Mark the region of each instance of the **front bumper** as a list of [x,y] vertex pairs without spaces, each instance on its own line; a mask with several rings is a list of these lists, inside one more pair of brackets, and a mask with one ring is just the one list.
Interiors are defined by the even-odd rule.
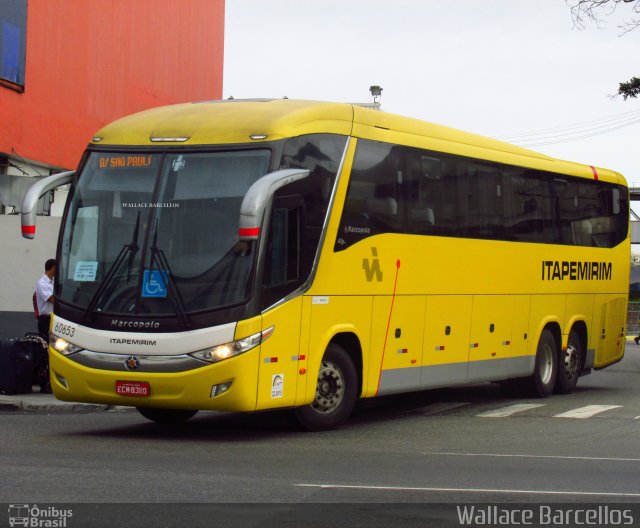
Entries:
[[[73,361],[50,347],[49,352],[52,389],[56,398],[65,401],[154,408],[227,411],[240,412],[253,411],[256,407],[256,401],[260,347],[235,357],[217,363],[192,370],[166,373],[161,372],[125,371],[105,370],[92,368]],[[127,381],[148,382],[150,386],[150,397],[123,396],[116,393],[116,381]],[[230,381],[232,385],[228,391],[212,398],[211,394],[212,386]],[[64,378],[67,388],[59,379]]]

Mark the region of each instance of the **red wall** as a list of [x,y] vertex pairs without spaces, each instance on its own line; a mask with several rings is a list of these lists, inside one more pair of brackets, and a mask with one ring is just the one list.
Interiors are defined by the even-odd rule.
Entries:
[[21,95],[0,85],[0,152],[11,154],[13,148],[21,157],[63,168],[75,168],[86,145],[98,129],[114,119],[147,108],[180,102],[220,99],[222,91],[224,28],[224,0],[28,0],[25,90]]

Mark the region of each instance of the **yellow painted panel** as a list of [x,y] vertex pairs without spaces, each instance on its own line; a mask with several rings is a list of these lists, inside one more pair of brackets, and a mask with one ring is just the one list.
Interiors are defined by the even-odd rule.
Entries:
[[594,298],[593,310],[592,329],[588,336],[589,348],[595,350],[594,366],[600,366],[604,364],[604,357],[606,353],[606,331],[607,309],[607,302],[610,296],[604,295],[595,295]]
[[299,353],[302,301],[302,297],[298,297],[272,309],[263,314],[263,327],[264,331],[274,326],[273,334],[261,345],[258,382],[257,405],[258,410],[262,409],[291,406],[295,404],[299,373],[299,369],[303,367],[305,362],[299,360]]
[[533,351],[535,352],[542,331],[548,323],[557,323],[561,329],[564,327],[564,321],[566,302],[566,295],[534,295],[531,299],[530,322],[529,326],[530,330],[530,334],[529,339],[532,339]]
[[587,327],[588,337],[589,341],[592,333],[597,333],[593,324],[593,317],[594,295],[586,294],[580,295],[567,295],[563,332],[563,341],[562,346],[565,347],[567,343],[569,333],[576,322],[583,321]]
[[380,296],[373,299],[373,313],[371,333],[371,350],[385,350],[382,362],[382,370],[405,368],[415,368],[416,387],[418,386],[420,378],[419,368],[421,364],[423,343],[423,328],[425,308],[425,296],[396,296],[394,300],[392,296]]
[[447,363],[467,363],[469,354],[469,344],[472,304],[472,297],[467,295],[457,295],[455,296],[427,296],[423,353],[422,366],[449,364]]
[[264,135],[266,142],[309,133],[332,133],[348,135],[351,129],[353,111],[351,105],[343,104],[288,100],[273,100],[264,102],[220,101],[171,105],[136,113],[118,120],[99,131],[96,135],[103,138],[99,145],[158,145],[150,141],[150,137],[187,137],[187,141],[179,142],[179,146],[243,143],[259,145],[261,141],[249,139],[253,135]]
[[622,358],[626,339],[626,330],[625,332],[627,309],[627,299],[623,297],[617,296],[609,301],[607,311],[607,351],[605,360],[608,365]]
[[[336,239],[344,227],[334,222],[335,231],[329,230],[313,288],[325,294],[356,295],[392,295],[397,271],[397,295],[433,294],[438,295],[568,295],[624,293],[629,284],[628,243],[593,256],[593,248],[583,247],[520,243],[387,233],[366,238],[343,250],[333,252]],[[552,260],[556,262],[612,262],[612,276],[605,280],[571,280],[567,277],[558,280],[548,273],[544,263]],[[367,272],[375,269],[377,261],[381,274],[367,277]],[[564,308],[558,315],[560,321],[564,316]],[[401,260],[401,267],[397,270],[396,263]]]
[[508,295],[496,296],[475,296],[473,300],[472,319],[469,354],[469,361],[475,361],[497,359],[503,359],[511,356],[511,342],[514,300],[513,296]]
[[242,339],[250,336],[262,331],[262,316],[257,316],[250,319],[245,320],[237,322],[234,338],[236,340]]
[[[50,348],[49,354],[52,377],[52,388],[55,395],[59,400],[129,406],[141,406],[172,409],[190,409],[232,411],[255,411],[259,348],[254,349],[235,357],[197,369],[175,373],[140,372],[136,371],[118,372],[91,368],[80,364]],[[116,380],[146,382],[150,383],[150,397],[144,398],[117,395],[115,388]],[[226,392],[215,397],[210,397],[212,385],[232,381],[231,388]],[[67,381],[68,388],[63,387],[58,378],[62,377]]]
[[530,314],[530,296],[523,295],[513,296],[513,314],[511,340],[511,355],[515,357],[535,354],[537,345],[532,338],[529,326]]
[[309,317],[308,322],[303,320],[303,326],[308,325],[309,329],[309,338],[305,353],[303,344],[302,352],[307,356],[307,372],[304,378],[305,386],[305,395],[302,401],[298,400],[296,404],[303,404],[310,403],[315,397],[317,377],[323,355],[329,342],[338,334],[345,333],[352,333],[358,338],[362,351],[364,369],[363,374],[363,396],[367,393],[371,383],[372,371],[375,378],[373,385],[377,384],[377,376],[379,369],[381,351],[376,351],[370,347],[370,336],[372,305],[372,298],[368,296],[316,296],[304,296],[305,315]]
[[621,359],[624,353],[626,312],[626,298],[616,295],[599,295],[595,297],[594,316],[594,320],[599,313],[597,332],[597,347],[594,367],[600,368]]

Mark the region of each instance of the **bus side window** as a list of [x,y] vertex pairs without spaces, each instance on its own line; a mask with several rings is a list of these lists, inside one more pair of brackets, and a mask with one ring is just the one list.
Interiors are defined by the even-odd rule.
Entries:
[[502,239],[505,237],[502,183],[502,173],[500,165],[473,160],[458,160],[459,194],[464,201],[461,208],[464,212],[464,226],[461,230],[461,235],[474,238]]
[[280,300],[300,286],[302,281],[300,265],[301,229],[303,222],[302,214],[303,210],[301,197],[294,197],[290,196],[274,199],[270,222],[264,261],[262,296],[262,307],[265,308]]
[[572,239],[565,242],[583,246],[612,247],[621,241],[626,235],[626,228],[624,233],[619,233],[619,226],[618,217],[621,211],[621,204],[620,193],[617,187],[613,185],[604,188],[592,182],[578,182],[575,200],[577,212],[571,219]]
[[379,234],[403,232],[405,228],[403,205],[403,188],[400,148],[392,144],[360,139],[357,147],[338,236],[336,242],[335,251],[343,250],[365,238]]
[[424,155],[420,152],[407,152],[405,157],[406,175],[406,206],[408,213],[408,232],[418,234],[427,234],[433,232],[436,221],[435,210],[436,188],[441,178],[442,164],[440,158]]
[[512,234],[514,240],[530,242],[558,243],[559,239],[556,224],[556,214],[554,210],[550,180],[542,173],[534,170],[505,166],[505,177],[508,182],[510,195],[507,200],[510,204],[510,211],[506,218],[505,228]]

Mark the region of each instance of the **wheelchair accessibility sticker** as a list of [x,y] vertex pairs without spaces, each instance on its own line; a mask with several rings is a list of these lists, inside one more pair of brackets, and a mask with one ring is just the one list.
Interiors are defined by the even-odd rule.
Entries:
[[145,270],[143,278],[142,297],[145,298],[167,298],[167,273],[159,270]]

